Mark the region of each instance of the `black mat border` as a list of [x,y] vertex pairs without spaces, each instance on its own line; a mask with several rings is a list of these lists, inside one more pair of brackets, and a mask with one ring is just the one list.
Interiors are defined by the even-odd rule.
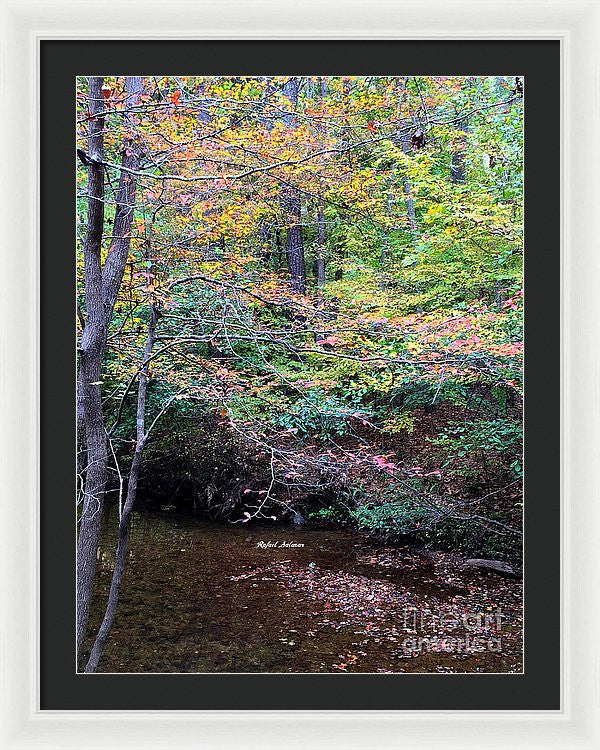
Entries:
[[[41,249],[42,411],[41,584],[41,708],[78,710],[313,709],[557,710],[560,706],[560,558],[559,440],[560,142],[560,42],[556,41],[54,41],[41,41]],[[521,675],[76,675],[74,671],[74,538],[73,534],[74,454],[74,273],[73,269],[74,209],[74,80],[76,75],[171,74],[226,75],[275,74],[320,75],[473,74],[524,75],[526,91],[526,416],[526,671]]]

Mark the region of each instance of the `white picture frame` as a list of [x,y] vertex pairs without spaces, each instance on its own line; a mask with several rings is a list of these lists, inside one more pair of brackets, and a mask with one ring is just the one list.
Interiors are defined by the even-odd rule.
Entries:
[[[425,0],[420,2],[341,0],[286,2],[270,0],[103,2],[85,0],[1,2],[2,116],[0,294],[1,431],[0,438],[1,492],[0,748],[10,750],[25,748],[141,748],[250,748],[298,750],[302,748],[463,748],[549,748],[569,750],[600,748],[600,543],[599,503],[600,441],[600,353],[598,331],[600,316],[600,1]],[[41,711],[39,707],[38,535],[39,517],[39,394],[38,58],[41,39],[132,39],[559,39],[562,59],[562,154],[548,154],[562,169],[562,688],[560,711],[413,712],[393,711],[239,711],[156,712],[144,711]]]

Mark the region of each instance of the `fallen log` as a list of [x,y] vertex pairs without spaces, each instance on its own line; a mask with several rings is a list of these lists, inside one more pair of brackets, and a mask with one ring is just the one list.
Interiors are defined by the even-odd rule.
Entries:
[[464,562],[462,566],[464,568],[468,568],[486,570],[501,575],[512,577],[518,577],[518,573],[510,564],[501,561],[482,559],[471,559]]

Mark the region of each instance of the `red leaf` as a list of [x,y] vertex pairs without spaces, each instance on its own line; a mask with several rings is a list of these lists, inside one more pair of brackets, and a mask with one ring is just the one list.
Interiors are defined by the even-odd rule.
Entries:
[[173,93],[172,98],[172,102],[176,105],[178,105],[180,100],[181,95],[181,91],[178,89]]

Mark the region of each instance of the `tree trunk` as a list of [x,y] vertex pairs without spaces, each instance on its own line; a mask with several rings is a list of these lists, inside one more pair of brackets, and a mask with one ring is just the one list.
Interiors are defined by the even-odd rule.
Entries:
[[[344,75],[342,86],[342,100],[341,104],[342,116],[342,121],[346,124],[349,122],[348,115],[350,111],[349,100],[351,91],[349,78]],[[341,140],[342,148],[345,152],[348,168],[352,172],[353,166],[353,151],[349,148],[350,144],[349,129],[345,127],[342,132]],[[344,242],[338,247],[337,260],[337,266],[334,275],[336,281],[342,280],[344,271],[343,266],[346,255],[346,242]],[[338,218],[344,225],[351,225],[351,216],[341,211]]]
[[[385,268],[387,264],[390,241],[390,228],[386,227],[381,247],[380,264],[381,268]],[[388,189],[386,201],[386,213],[389,219],[391,218],[393,213],[393,199],[394,175],[393,173]]]
[[325,261],[326,247],[325,220],[324,215],[324,198],[322,192],[319,197],[317,222],[318,224],[318,238],[317,261],[317,285],[320,291],[325,286],[326,278],[326,259]]
[[139,377],[136,418],[136,445],[129,476],[127,494],[119,525],[117,551],[107,606],[87,664],[85,668],[86,673],[95,671],[104,650],[116,613],[122,580],[125,568],[128,548],[130,520],[136,497],[139,476],[143,452],[147,436],[145,424],[148,375],[151,355],[155,341],[156,322],[157,320],[155,308],[151,305],[143,363]]
[[77,553],[77,646],[78,652],[86,629],[96,564],[96,529],[99,525],[101,507],[106,481],[107,450],[101,399],[100,385],[91,385],[100,381],[100,367],[103,354],[102,339],[103,330],[101,249],[104,219],[104,168],[102,164],[104,156],[103,136],[104,118],[98,114],[104,110],[104,100],[102,93],[103,77],[89,77],[89,115],[88,154],[91,160],[88,166],[88,209],[86,234],[83,245],[86,310],[87,319],[81,335],[79,376],[77,386],[77,417],[79,456],[78,468],[83,488],[83,506]]
[[300,195],[297,189],[291,188],[287,193],[284,200],[289,224],[287,233],[286,250],[286,254],[288,269],[290,276],[292,289],[297,292],[304,294],[306,289],[306,281],[305,260],[301,224],[301,202]]
[[[136,178],[129,170],[137,170],[139,165],[138,145],[129,139],[124,142],[121,173],[116,200],[116,209],[113,227],[113,239],[103,270],[100,258],[104,215],[102,118],[96,115],[106,107],[101,91],[102,77],[90,78],[90,136],[88,140],[89,155],[92,160],[89,165],[88,225],[84,245],[84,268],[87,317],[81,339],[80,354],[79,387],[81,391],[82,419],[87,451],[83,503],[77,549],[77,648],[79,653],[86,632],[94,583],[102,511],[107,475],[107,439],[102,405],[101,372],[106,349],[108,328],[130,248],[130,234],[135,202]],[[127,77],[126,90],[128,106],[137,104],[142,90],[142,79],[138,77]]]
[[[290,275],[292,290],[304,294],[306,290],[306,273],[302,229],[301,199],[299,190],[294,187],[287,187],[283,197],[283,204],[288,227],[286,245],[286,254],[288,269]],[[291,77],[284,87],[284,92],[294,108],[298,105],[299,81],[298,77]],[[295,127],[294,115],[290,113],[283,119],[289,129]]]
[[[466,179],[465,158],[466,138],[461,138],[456,148],[452,153],[451,160],[451,170],[452,182],[456,184],[460,184],[464,183]],[[457,125],[457,128],[466,133],[469,131],[469,124],[467,118],[462,118]]]
[[[419,239],[419,233],[416,216],[413,193],[411,183],[405,170],[403,177],[403,183],[409,230],[411,238],[413,251],[416,250]],[[409,155],[411,148],[411,135],[407,132],[401,136],[401,147],[404,154]],[[405,77],[401,85],[401,96],[398,97],[398,122],[400,122],[400,110],[402,102],[407,92],[408,77]],[[417,282],[415,290],[419,293],[421,290],[421,285]],[[417,311],[422,313],[422,308],[419,304]],[[396,79],[397,87],[400,79]]]
[[[324,203],[324,192],[323,177],[321,179],[318,202],[317,216],[318,234],[317,263],[317,285],[319,290],[322,290],[325,285],[326,279],[326,241],[325,226]],[[327,81],[325,77],[319,78],[319,93],[321,105],[323,105],[327,92]]]
[[[409,178],[405,173],[404,180],[405,206],[406,205],[409,227],[414,242],[418,236],[418,232],[414,202],[411,183]],[[410,141],[407,135],[402,141],[402,150],[406,155],[410,149]]]
[[495,288],[495,304],[497,311],[501,311],[503,307],[503,302],[501,282],[499,280],[495,280],[494,284]]
[[[413,194],[410,179],[405,171],[404,178],[404,184],[405,202],[407,213],[409,226],[413,241],[415,245],[418,238],[418,233]],[[401,139],[401,147],[404,154],[409,154],[411,147],[411,139],[409,133],[405,133]],[[400,119],[400,108],[406,92],[408,78],[405,78],[401,86],[401,93],[398,97],[398,116]],[[398,79],[396,79],[397,84],[398,86]]]

